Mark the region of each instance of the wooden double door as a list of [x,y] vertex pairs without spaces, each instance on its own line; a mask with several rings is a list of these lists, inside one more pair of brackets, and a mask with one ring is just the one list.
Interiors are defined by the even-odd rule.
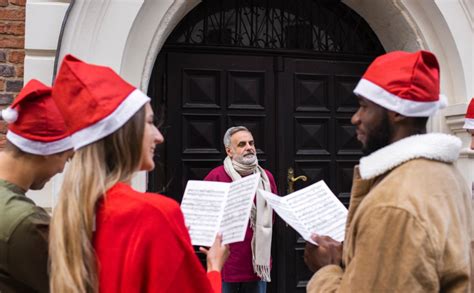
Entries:
[[[369,63],[368,58],[346,60],[340,59],[275,55],[245,55],[234,52],[219,53],[192,51],[182,51],[166,47],[158,58],[150,85],[150,93],[157,113],[164,113],[164,124],[165,144],[161,147],[157,161],[158,168],[149,177],[149,189],[163,193],[180,201],[187,181],[191,179],[203,179],[210,170],[222,164],[225,154],[222,139],[227,127],[243,125],[250,129],[254,137],[260,164],[274,175],[280,195],[287,195],[287,180],[289,168],[293,168],[295,176],[306,175],[309,181],[296,181],[295,190],[323,179],[344,204],[348,204],[353,167],[361,156],[360,148],[355,136],[355,129],[349,121],[357,108],[357,101],[352,91]],[[305,241],[278,217],[274,226],[272,249],[273,262],[272,279],[268,292],[305,292],[305,286],[311,275],[304,263],[303,256]]]

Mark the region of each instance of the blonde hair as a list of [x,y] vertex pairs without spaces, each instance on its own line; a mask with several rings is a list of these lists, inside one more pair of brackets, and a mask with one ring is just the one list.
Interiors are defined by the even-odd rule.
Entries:
[[49,246],[51,277],[50,282],[51,292],[69,293],[68,292],[81,293],[98,292],[98,279],[97,264],[92,242],[96,206],[98,201],[104,196],[106,191],[118,182],[129,182],[139,167],[141,154],[145,120],[145,108],[143,107],[125,124],[118,130],[105,138],[79,149],[75,154],[65,174],[57,205],[54,210],[51,225]]

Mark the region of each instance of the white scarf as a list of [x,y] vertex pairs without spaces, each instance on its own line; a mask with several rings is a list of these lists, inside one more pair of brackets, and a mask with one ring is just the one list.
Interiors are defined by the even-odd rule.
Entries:
[[[254,272],[264,281],[271,282],[270,271],[271,245],[272,237],[273,213],[271,208],[264,199],[257,192],[256,199],[256,206],[253,202],[250,219],[250,225],[254,232],[251,244]],[[240,170],[242,174],[246,174],[259,173],[261,178],[258,188],[271,192],[271,185],[265,170],[258,165],[258,161],[250,165],[244,165],[234,161],[229,156],[224,161],[224,169],[234,182],[242,177],[237,170]]]

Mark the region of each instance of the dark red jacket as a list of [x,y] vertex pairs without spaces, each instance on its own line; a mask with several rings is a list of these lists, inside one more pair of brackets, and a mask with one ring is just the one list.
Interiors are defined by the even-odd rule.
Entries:
[[[259,281],[260,277],[254,273],[253,268],[252,260],[251,241],[253,236],[253,232],[249,223],[244,240],[245,241],[229,244],[230,251],[230,255],[223,267],[222,273],[223,281],[228,282],[244,282]],[[223,166],[219,166],[211,171],[205,178],[204,180],[209,181],[232,182],[232,180],[225,170]],[[265,170],[270,182],[271,188],[271,193],[278,194],[277,189],[273,175],[267,170]]]

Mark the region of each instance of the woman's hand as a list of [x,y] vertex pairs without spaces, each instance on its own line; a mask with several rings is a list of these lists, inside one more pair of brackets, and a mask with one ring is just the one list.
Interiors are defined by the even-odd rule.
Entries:
[[224,264],[228,257],[230,253],[228,245],[222,245],[222,234],[219,233],[216,238],[212,246],[208,249],[201,247],[199,249],[202,253],[206,254],[207,258],[207,272],[214,271],[221,271]]

